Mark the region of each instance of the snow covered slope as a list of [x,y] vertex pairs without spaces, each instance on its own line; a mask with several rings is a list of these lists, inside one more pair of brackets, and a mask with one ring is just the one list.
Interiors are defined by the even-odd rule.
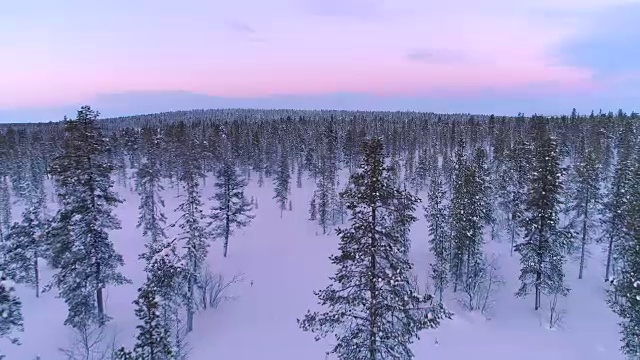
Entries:
[[[242,274],[244,280],[230,288],[228,295],[234,297],[214,310],[201,311],[196,315],[195,328],[188,338],[193,360],[221,359],[226,360],[323,360],[330,340],[315,342],[312,334],[301,332],[296,322],[308,309],[316,309],[316,299],[312,292],[326,286],[334,270],[327,257],[337,249],[338,239],[334,234],[323,236],[315,223],[307,220],[308,203],[315,185],[309,181],[305,182],[302,189],[292,188],[293,212],[285,211],[282,219],[273,197],[273,189],[268,180],[262,189],[252,180],[246,191],[247,198],[254,197],[260,202],[252,225],[231,237],[228,258],[222,258],[222,243],[212,243],[208,264],[213,271],[222,273],[227,279]],[[558,305],[567,311],[562,323],[557,329],[548,330],[548,305],[544,299],[542,311],[533,312],[533,298],[518,299],[513,296],[518,286],[518,258],[509,254],[509,244],[487,243],[487,252],[497,254],[505,285],[497,291],[492,311],[484,315],[467,312],[460,307],[455,297],[461,294],[446,293],[446,306],[455,313],[453,319],[444,322],[440,328],[422,333],[422,339],[414,344],[416,359],[565,360],[621,360],[617,320],[604,301],[603,268],[599,249],[594,248],[583,280],[577,280],[577,267],[572,262],[567,265],[567,280],[572,292]],[[124,228],[112,233],[118,251],[124,255],[126,263],[123,273],[133,280],[135,284],[107,289],[107,311],[114,319],[108,326],[106,340],[115,334],[115,344],[132,346],[137,321],[132,303],[138,286],[144,281],[143,264],[136,256],[144,250],[141,232],[136,228],[138,197],[128,189],[119,188],[120,195],[127,200],[117,209]],[[26,331],[21,336],[22,346],[0,343],[7,360],[34,360],[38,354],[42,360],[66,359],[60,348],[68,348],[72,343],[70,331],[62,325],[67,312],[65,304],[51,292],[36,298],[32,289],[19,286],[19,294],[22,300]],[[412,232],[414,269],[423,284],[427,277],[430,260],[427,239],[427,226],[420,209],[419,220]],[[174,217],[176,190],[167,186],[165,196],[169,221]],[[208,180],[204,190],[204,198],[211,196],[213,182]],[[13,216],[18,216],[21,209],[16,208]],[[45,281],[51,272],[45,269]]]

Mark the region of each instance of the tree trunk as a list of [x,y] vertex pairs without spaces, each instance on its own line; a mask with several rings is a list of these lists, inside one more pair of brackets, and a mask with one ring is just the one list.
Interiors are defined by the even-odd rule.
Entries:
[[613,266],[612,262],[613,244],[614,240],[614,236],[610,234],[609,236],[609,240],[607,253],[607,257],[605,275],[605,281],[609,281],[612,270],[612,266]]
[[187,302],[187,330],[186,328],[187,333],[193,331],[193,323],[194,311],[193,307],[194,299],[194,285],[193,274],[189,276],[188,283],[188,296],[189,300]]
[[96,291],[97,308],[98,314],[98,320],[101,327],[104,323],[104,310],[103,295],[103,291],[102,287],[98,287]]
[[225,237],[224,244],[223,257],[227,257],[229,237],[230,235],[230,211],[231,213],[230,205],[231,197],[231,192],[229,188],[229,181],[228,178],[225,182],[226,192],[227,197],[226,201],[225,226]]
[[539,310],[541,301],[541,292],[540,290],[541,274],[538,270],[536,273],[535,293],[535,299],[534,310]]
[[587,237],[587,225],[588,217],[589,193],[587,189],[587,192],[584,205],[584,214],[582,228],[581,252],[579,268],[579,272],[578,279],[583,279],[583,272],[585,260],[585,252]]
[[512,215],[510,215],[510,229],[511,241],[510,252],[510,256],[514,256],[513,255],[515,244],[515,227],[516,225]]
[[371,218],[373,232],[371,236],[371,247],[369,251],[370,255],[371,268],[369,276],[370,307],[369,312],[369,360],[376,360],[377,346],[377,341],[376,324],[377,320],[376,307],[377,294],[376,273],[377,268],[376,257],[376,252],[377,240],[375,232],[376,222],[376,208],[373,204]]
[[224,248],[223,253],[223,257],[227,257],[228,250],[229,234],[228,229],[228,225],[227,227],[227,231],[225,235]]
[[35,255],[34,265],[35,285],[36,297],[38,298],[40,293],[40,289],[39,282],[40,277],[38,263],[38,256],[37,251]]

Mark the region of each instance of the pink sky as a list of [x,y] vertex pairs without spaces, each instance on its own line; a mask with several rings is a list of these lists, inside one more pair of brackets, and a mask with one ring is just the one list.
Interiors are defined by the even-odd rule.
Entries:
[[100,94],[133,91],[182,90],[229,97],[251,97],[284,94],[351,92],[379,94],[467,94],[489,89],[507,92],[520,91],[535,86],[540,96],[550,96],[559,90],[574,93],[607,91],[606,81],[599,82],[593,77],[596,70],[582,65],[566,63],[559,59],[558,50],[563,43],[593,32],[598,15],[610,8],[640,0],[495,0],[277,0],[189,1],[155,0],[90,2],[78,0],[24,0],[5,4],[0,15],[0,109],[65,105],[91,99]]

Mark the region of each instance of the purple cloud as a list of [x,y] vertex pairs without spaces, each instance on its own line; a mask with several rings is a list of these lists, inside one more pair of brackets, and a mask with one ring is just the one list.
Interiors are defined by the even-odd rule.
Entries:
[[475,59],[461,52],[447,49],[416,49],[411,51],[407,55],[407,59],[411,61],[432,64],[460,64],[479,63],[478,59]]
[[382,15],[382,0],[299,0],[305,10],[315,15],[321,16],[350,17],[364,19],[370,19]]
[[263,42],[267,40],[261,37],[260,37],[258,33],[255,28],[246,23],[234,20],[230,20],[226,22],[227,28],[238,35],[244,40],[250,42]]

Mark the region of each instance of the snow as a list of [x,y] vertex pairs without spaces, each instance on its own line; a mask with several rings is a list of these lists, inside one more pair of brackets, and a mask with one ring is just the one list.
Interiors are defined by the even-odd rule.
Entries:
[[9,291],[14,289],[16,285],[12,280],[6,279],[1,281],[0,282],[0,287],[2,287],[7,290],[9,290]]
[[[327,286],[334,269],[327,257],[337,251],[337,238],[333,232],[328,236],[319,235],[317,223],[307,220],[307,207],[315,186],[309,181],[304,181],[302,190],[292,186],[293,212],[285,211],[282,220],[277,202],[272,199],[274,192],[270,180],[260,189],[256,183],[257,176],[253,176],[245,195],[260,200],[260,208],[253,211],[256,216],[251,225],[238,231],[230,240],[230,251],[227,258],[222,258],[222,242],[211,243],[208,265],[228,279],[242,273],[245,280],[232,286],[228,295],[237,297],[213,310],[209,309],[196,314],[193,331],[188,338],[191,360],[225,359],[244,360],[272,359],[277,360],[324,360],[332,338],[315,342],[312,334],[301,332],[296,321],[308,310],[319,309],[313,291]],[[439,328],[421,333],[421,339],[412,346],[417,359],[566,360],[621,360],[617,318],[606,306],[603,258],[598,258],[602,252],[596,249],[582,280],[577,280],[577,264],[567,264],[567,281],[572,290],[566,298],[559,300],[558,308],[566,309],[566,316],[553,331],[548,331],[548,301],[543,298],[543,308],[536,313],[533,309],[533,297],[518,299],[514,295],[518,288],[518,256],[509,256],[510,242],[492,243],[487,239],[486,251],[497,255],[505,285],[499,289],[490,313],[467,312],[458,305],[456,298],[464,294],[452,294],[449,289],[445,295],[445,306],[454,313],[453,320],[444,320]],[[136,195],[127,189],[117,188],[126,202],[118,207],[117,214],[122,223],[122,229],[111,233],[118,251],[123,254],[126,264],[122,271],[134,284],[106,289],[106,310],[113,319],[107,327],[107,332],[114,335],[119,345],[133,346],[137,323],[132,302],[136,297],[136,291],[145,279],[144,262],[136,257],[145,249],[141,231],[135,228],[139,201]],[[25,332],[20,335],[21,347],[2,340],[0,346],[7,359],[30,360],[39,355],[45,360],[62,360],[66,357],[57,349],[71,346],[71,332],[62,325],[66,315],[66,305],[51,292],[35,298],[33,290],[17,284],[16,290],[23,302]],[[432,258],[428,251],[427,224],[420,209],[416,214],[419,220],[412,229],[413,246],[411,256],[421,283],[426,283]],[[177,192],[166,184],[165,198],[168,223],[176,220]],[[213,193],[213,181],[208,181],[202,197],[206,209],[212,204],[207,200]],[[45,282],[51,277],[51,270],[44,268],[43,273]],[[178,229],[169,228],[169,236],[174,235]]]

